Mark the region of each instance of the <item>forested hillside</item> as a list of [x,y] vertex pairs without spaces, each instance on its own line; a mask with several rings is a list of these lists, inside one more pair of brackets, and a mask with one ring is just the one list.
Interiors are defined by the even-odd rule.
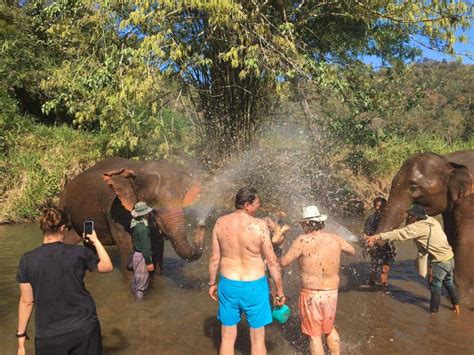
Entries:
[[[311,153],[318,159],[310,159],[305,169],[326,173],[314,183],[314,188],[330,191],[326,197],[367,204],[375,194],[386,193],[392,176],[406,157],[414,153],[429,150],[440,153],[463,149],[474,149],[474,103],[474,66],[455,62],[436,62],[420,58],[420,50],[409,43],[410,34],[424,35],[444,52],[453,54],[458,28],[469,25],[468,18],[473,9],[463,2],[450,6],[434,1],[431,8],[419,7],[416,2],[401,4],[387,1],[385,6],[361,7],[359,2],[329,2],[324,6],[311,8],[304,2],[294,8],[259,2],[195,2],[192,6],[175,2],[136,6],[131,2],[56,1],[2,2],[0,9],[0,221],[17,221],[34,218],[38,208],[47,198],[56,196],[68,179],[100,159],[109,156],[149,159],[164,157],[181,161],[195,159],[210,174],[239,154],[261,144],[269,128],[288,121],[305,131],[312,141]],[[362,61],[364,54],[382,57],[382,68],[373,68]],[[275,154],[284,154],[279,145]]]

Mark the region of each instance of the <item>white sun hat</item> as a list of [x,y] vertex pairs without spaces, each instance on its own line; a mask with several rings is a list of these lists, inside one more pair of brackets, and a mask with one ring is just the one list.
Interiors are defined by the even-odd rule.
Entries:
[[322,222],[326,220],[327,219],[327,215],[320,214],[319,210],[316,206],[312,205],[313,206],[308,206],[303,208],[302,217],[301,216],[301,221],[311,221]]

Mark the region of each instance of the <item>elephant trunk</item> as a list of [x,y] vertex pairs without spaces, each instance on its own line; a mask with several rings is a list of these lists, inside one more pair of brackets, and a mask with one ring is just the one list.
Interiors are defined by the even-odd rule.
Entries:
[[407,215],[406,211],[408,210],[413,201],[409,196],[402,196],[397,192],[391,192],[387,204],[383,211],[376,233],[380,233],[390,231],[398,227],[406,217]]
[[203,248],[205,232],[205,227],[203,223],[200,223],[197,227],[195,231],[192,244],[188,244],[185,228],[184,213],[182,208],[178,208],[176,209],[169,209],[158,212],[158,223],[163,232],[167,235],[176,253],[183,259],[189,261],[197,260],[203,254]]

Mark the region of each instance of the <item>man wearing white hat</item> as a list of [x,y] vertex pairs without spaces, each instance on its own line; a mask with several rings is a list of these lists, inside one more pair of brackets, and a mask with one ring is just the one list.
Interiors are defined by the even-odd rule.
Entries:
[[351,255],[355,255],[355,249],[340,236],[324,232],[324,222],[328,217],[321,214],[316,206],[309,206],[304,208],[300,222],[305,234],[298,237],[292,244],[288,252],[279,260],[283,267],[290,265],[294,260],[298,259],[301,276],[302,287],[300,292],[299,307],[302,332],[310,337],[310,349],[312,354],[324,354],[321,336],[327,334],[327,343],[332,354],[340,354],[340,341],[338,333],[334,327],[337,303],[339,279],[340,253],[344,252]]
[[132,217],[131,226],[134,251],[132,260],[134,276],[131,286],[131,290],[137,300],[141,300],[149,284],[149,273],[154,271],[154,266],[151,253],[151,241],[150,232],[148,226],[148,214],[154,210],[144,202],[141,201],[136,203],[131,213]]

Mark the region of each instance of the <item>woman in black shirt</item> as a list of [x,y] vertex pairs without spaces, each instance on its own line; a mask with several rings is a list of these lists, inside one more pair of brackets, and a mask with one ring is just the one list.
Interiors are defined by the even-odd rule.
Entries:
[[91,249],[78,245],[64,244],[64,232],[71,227],[67,214],[60,210],[52,207],[46,207],[43,211],[43,215],[40,221],[40,227],[44,234],[43,245],[23,255],[21,259],[17,276],[17,280],[20,284],[19,320],[17,333],[19,354],[25,353],[26,328],[33,309],[35,306],[35,346],[36,354],[40,355],[69,354],[74,350],[74,354],[100,354],[102,350],[100,327],[96,312],[95,302],[84,286],[85,270],[107,273],[112,271],[113,267],[109,257],[94,231],[89,235],[87,240],[96,248],[97,256]]

